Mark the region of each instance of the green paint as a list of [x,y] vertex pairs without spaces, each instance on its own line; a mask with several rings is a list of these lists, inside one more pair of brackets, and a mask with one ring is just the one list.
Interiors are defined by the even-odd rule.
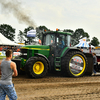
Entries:
[[69,48],[68,47],[64,48],[64,50],[62,52],[61,56],[59,57],[62,57],[67,49]]

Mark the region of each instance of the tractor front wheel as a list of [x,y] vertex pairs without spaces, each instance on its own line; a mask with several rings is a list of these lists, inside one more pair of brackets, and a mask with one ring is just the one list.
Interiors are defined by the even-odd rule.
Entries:
[[44,77],[48,72],[48,64],[46,60],[44,58],[40,57],[33,57],[29,58],[29,59],[26,63],[25,68],[26,74],[31,77],[36,78]]

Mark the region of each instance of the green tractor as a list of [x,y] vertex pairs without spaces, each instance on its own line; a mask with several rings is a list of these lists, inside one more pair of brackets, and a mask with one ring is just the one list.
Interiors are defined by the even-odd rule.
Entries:
[[33,78],[40,78],[46,76],[47,73],[50,72],[58,71],[63,73],[67,76],[72,77],[80,77],[84,75],[90,75],[92,74],[93,66],[93,58],[92,54],[88,53],[84,53],[80,50],[74,47],[71,47],[70,45],[71,37],[71,33],[58,31],[47,31],[49,32],[44,32],[42,35],[42,45],[26,45],[21,48],[21,55],[19,57],[15,57],[15,59],[11,59],[17,64],[18,72],[21,73],[23,71],[25,71],[27,75]]

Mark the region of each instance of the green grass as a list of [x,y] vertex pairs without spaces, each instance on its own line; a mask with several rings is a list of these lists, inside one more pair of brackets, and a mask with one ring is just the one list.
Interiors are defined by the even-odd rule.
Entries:
[[[3,60],[1,59],[6,58],[6,56],[0,56],[0,60]],[[15,58],[14,56],[13,59]]]
[[0,59],[6,58],[6,56],[0,56]]

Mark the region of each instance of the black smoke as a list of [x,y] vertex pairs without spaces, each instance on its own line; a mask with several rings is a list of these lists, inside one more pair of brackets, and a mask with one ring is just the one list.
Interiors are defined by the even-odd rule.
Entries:
[[17,19],[19,23],[25,23],[27,25],[31,26],[36,27],[36,25],[32,18],[31,19],[31,15],[30,17],[29,14],[25,12],[26,11],[22,8],[21,3],[16,0],[0,0],[0,2],[2,9],[3,12],[12,13]]

